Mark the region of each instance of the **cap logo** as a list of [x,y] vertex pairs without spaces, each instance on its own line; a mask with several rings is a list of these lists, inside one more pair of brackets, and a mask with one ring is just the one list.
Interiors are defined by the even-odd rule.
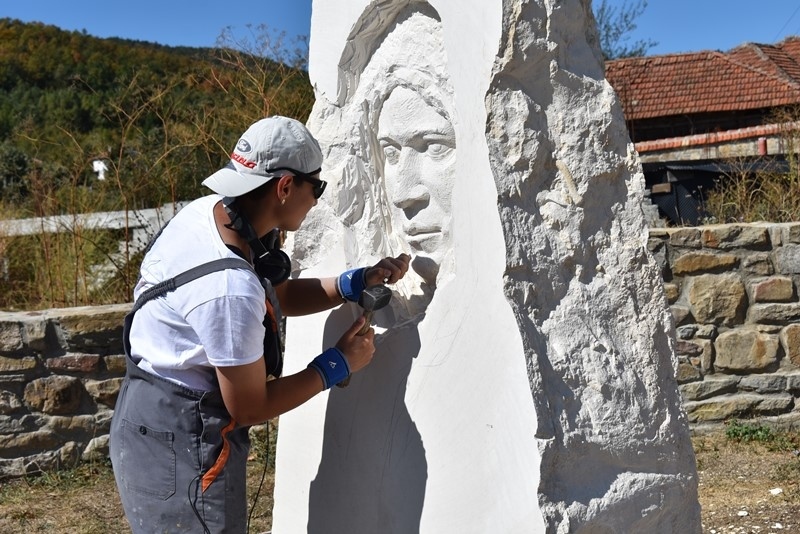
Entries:
[[242,138],[237,142],[236,149],[239,151],[245,153],[250,152],[252,149],[250,144],[243,138]]
[[231,159],[239,163],[247,168],[252,169],[256,167],[257,162],[251,161],[238,154],[234,151],[231,155]]

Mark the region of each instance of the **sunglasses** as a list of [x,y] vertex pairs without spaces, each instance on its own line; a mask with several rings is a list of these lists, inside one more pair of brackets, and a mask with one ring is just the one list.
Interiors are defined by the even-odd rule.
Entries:
[[273,172],[283,170],[288,171],[294,175],[295,177],[312,185],[312,191],[315,199],[319,199],[325,191],[327,184],[327,182],[314,177],[312,176],[321,172],[321,168],[311,173],[304,173],[288,167],[280,167],[282,168],[270,169],[270,172]]

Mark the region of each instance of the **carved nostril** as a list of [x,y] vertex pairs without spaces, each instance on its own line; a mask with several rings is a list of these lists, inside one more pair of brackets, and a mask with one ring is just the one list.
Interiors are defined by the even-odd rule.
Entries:
[[418,184],[409,191],[398,195],[393,200],[394,204],[403,211],[407,219],[411,219],[417,215],[420,211],[429,205],[430,195],[427,189],[423,185]]

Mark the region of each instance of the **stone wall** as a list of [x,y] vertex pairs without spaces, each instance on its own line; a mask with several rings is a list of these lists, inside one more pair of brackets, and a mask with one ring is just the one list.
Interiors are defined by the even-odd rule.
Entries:
[[800,301],[797,288],[800,281],[800,223],[775,224],[755,223],[686,228],[650,229],[649,247],[662,267],[666,296],[676,322],[677,352],[679,360],[678,380],[689,420],[695,431],[718,425],[728,419],[755,418],[774,425],[788,426],[800,422],[800,323]]
[[[662,268],[667,299],[676,321],[677,349],[679,360],[678,378],[689,420],[697,432],[732,418],[754,418],[781,426],[800,423],[800,300],[797,289],[800,282],[800,223],[788,224],[760,224],[651,229],[649,247]],[[130,304],[108,306],[56,309],[37,312],[0,312],[0,480],[107,456],[109,422],[125,367],[121,341],[121,322]]]
[[0,312],[0,480],[77,464],[81,460],[106,458],[110,420],[125,368],[121,339],[122,322],[130,304],[108,306],[70,308],[33,312]]

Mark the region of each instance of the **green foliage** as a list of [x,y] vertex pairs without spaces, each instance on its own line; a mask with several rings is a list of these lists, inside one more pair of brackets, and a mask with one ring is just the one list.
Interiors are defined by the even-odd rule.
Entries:
[[[224,164],[239,134],[250,124],[266,115],[281,114],[305,121],[314,101],[305,67],[305,46],[302,40],[290,45],[281,34],[259,25],[241,38],[226,28],[214,49],[171,48],[144,42],[98,38],[37,23],[30,24],[0,18],[0,216],[7,219],[154,208],[208,194],[199,183]],[[83,305],[129,301],[139,262],[126,244],[130,233],[90,231],[74,224],[64,233],[0,239],[0,258],[4,271],[0,284],[0,306],[7,308]],[[105,181],[99,181],[91,165],[101,159],[108,169]],[[96,273],[111,265],[117,273],[98,284]]]
[[769,450],[778,450],[785,451],[795,449],[797,445],[795,442],[796,438],[795,434],[791,433],[774,430],[768,426],[758,423],[745,423],[733,420],[726,423],[725,434],[727,439],[739,442],[756,442],[761,443],[767,446]]
[[626,2],[620,7],[609,6],[608,0],[601,0],[594,12],[602,53],[605,60],[645,56],[648,50],[659,43],[650,39],[641,39],[628,44],[632,32],[637,28],[636,21],[644,12],[647,6],[647,0],[640,0],[630,3]]

